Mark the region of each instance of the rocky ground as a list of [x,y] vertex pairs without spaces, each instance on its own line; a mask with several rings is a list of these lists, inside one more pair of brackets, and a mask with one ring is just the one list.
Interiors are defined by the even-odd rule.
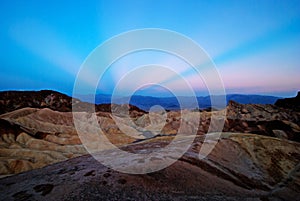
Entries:
[[[104,133],[111,142],[124,150],[138,153],[142,150],[154,151],[159,147],[166,147],[173,139],[181,125],[187,135],[182,140],[189,139],[189,133],[197,132],[197,136],[189,150],[174,164],[158,172],[141,175],[123,174],[106,167],[97,162],[86,150],[82,144],[73,123],[72,104],[76,109],[75,115],[83,116],[91,115],[90,111],[85,111],[89,104],[74,100],[67,96],[53,91],[42,91],[40,92],[1,92],[0,101],[0,174],[2,178],[0,182],[1,200],[164,200],[246,200],[296,200],[300,193],[300,113],[292,108],[289,100],[288,107],[284,107],[284,100],[280,100],[280,105],[243,105],[231,101],[225,110],[209,112],[205,111],[194,111],[189,115],[199,116],[199,122],[190,121],[190,116],[182,118],[182,113],[173,111],[165,113],[147,113],[133,106],[127,105],[96,105],[95,110],[96,118]],[[207,157],[201,160],[197,156],[207,134],[212,115],[227,112],[222,136],[215,148]],[[114,150],[106,150],[108,157],[114,154]],[[132,158],[126,162],[132,164],[139,160]],[[111,115],[111,110],[119,114],[116,118]],[[124,111],[131,111],[128,117]],[[152,160],[163,160],[163,158],[156,158]],[[293,98],[292,104],[296,104]]]
[[[290,141],[279,140],[275,138],[261,136],[250,134],[240,134],[224,133],[220,141],[209,156],[203,160],[199,160],[198,155],[199,148],[204,140],[199,136],[183,157],[172,165],[157,172],[140,175],[126,174],[117,172],[102,165],[90,155],[86,155],[20,174],[2,179],[0,185],[2,200],[111,200],[296,200],[299,196],[300,175],[299,158],[300,149],[298,143]],[[149,151],[163,142],[158,138],[128,145],[127,149],[141,150],[145,148]],[[135,158],[129,158],[128,163],[136,162]],[[163,160],[163,158],[157,158],[154,160]]]

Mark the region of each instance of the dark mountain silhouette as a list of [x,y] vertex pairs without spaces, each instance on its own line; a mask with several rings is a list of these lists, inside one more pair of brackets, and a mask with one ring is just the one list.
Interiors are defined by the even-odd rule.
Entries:
[[[27,107],[36,108],[47,108],[51,109],[55,111],[64,112],[71,112],[72,108],[76,111],[89,111],[95,107],[95,111],[110,112],[112,107],[116,110],[117,108],[126,107],[128,106],[124,105],[122,106],[114,104],[98,104],[94,105],[69,96],[56,91],[50,90],[42,90],[40,91],[4,91],[0,92],[0,114],[7,113],[19,109]],[[143,113],[144,111],[133,105],[128,105],[130,111],[138,111]]]
[[38,108],[49,108],[54,110],[63,112],[70,111],[71,111],[72,105],[72,98],[64,94],[55,91],[49,90],[42,90],[40,91],[4,91],[0,92],[0,114],[4,113],[27,107]]
[[280,107],[292,109],[298,111],[300,111],[300,92],[298,92],[297,96],[292,98],[278,99],[275,104],[275,105]]

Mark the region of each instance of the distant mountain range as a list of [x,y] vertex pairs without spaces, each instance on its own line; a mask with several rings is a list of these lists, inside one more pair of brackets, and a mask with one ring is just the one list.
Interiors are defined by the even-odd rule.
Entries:
[[[146,96],[134,95],[130,97],[115,97],[112,103],[119,104],[123,104],[128,103],[136,106],[145,111],[149,111],[151,107],[155,105],[159,105],[165,109],[168,110],[190,109],[194,109],[197,108],[201,109],[212,108],[211,103],[210,96],[201,96],[197,97],[198,105],[193,103],[193,98],[182,96],[178,98],[181,100],[181,107],[176,97],[158,97]],[[234,94],[230,94],[226,96],[226,106],[230,100],[243,104],[274,104],[280,97],[260,95],[248,95]],[[95,103],[98,104],[111,103],[111,95],[101,94],[97,94],[95,97]],[[80,100],[92,103],[94,102],[92,95],[78,95],[75,97],[80,99]]]

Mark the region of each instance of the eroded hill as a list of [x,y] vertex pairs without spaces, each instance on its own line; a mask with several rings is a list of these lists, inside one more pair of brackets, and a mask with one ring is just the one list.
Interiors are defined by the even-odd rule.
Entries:
[[[71,98],[51,91],[46,91],[36,97],[32,94],[24,99],[20,98],[12,102],[8,101],[9,96],[1,97],[0,134],[0,173],[2,177],[10,175],[14,175],[0,180],[0,192],[3,200],[72,200],[82,198],[86,198],[90,200],[117,200],[130,198],[138,200],[239,200],[246,197],[251,200],[293,200],[300,195],[299,189],[300,183],[299,171],[300,157],[299,143],[300,123],[300,113],[292,109],[269,105],[248,104],[246,105],[230,102],[224,111],[194,111],[185,116],[179,111],[147,113],[133,106],[127,105],[106,105],[96,106],[95,112],[97,123],[110,142],[123,150],[135,153],[140,153],[150,152],[166,146],[174,139],[180,127],[186,135],[181,140],[189,139],[191,133],[197,132],[197,136],[188,151],[174,164],[160,171],[143,175],[134,175],[119,173],[100,164],[88,154],[74,125],[73,115],[85,119],[92,116],[91,111],[85,111],[90,105]],[[199,158],[199,151],[202,146],[207,135],[213,136],[213,133],[208,133],[212,114],[220,115],[225,112],[226,116],[222,136],[213,151],[204,159]],[[105,156],[113,159],[114,150],[104,150]],[[128,158],[128,163],[133,164],[140,160],[136,158]],[[165,158],[148,158],[158,163]],[[198,122],[189,121],[196,116],[200,117]],[[73,103],[77,109],[72,113],[71,107]],[[97,138],[90,140],[97,145]],[[9,97],[18,97],[11,93]],[[95,132],[91,128],[90,133]]]

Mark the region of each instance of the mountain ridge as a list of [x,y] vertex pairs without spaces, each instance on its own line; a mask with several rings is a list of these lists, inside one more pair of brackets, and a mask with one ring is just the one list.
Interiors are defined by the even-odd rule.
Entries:
[[[52,90],[28,91],[17,91],[14,90],[10,91],[0,91],[0,114],[22,108],[26,107],[43,108],[48,108],[63,112],[72,111],[72,106],[76,105],[77,110],[82,110],[94,102],[92,99],[93,95],[76,95],[73,97],[57,91]],[[96,111],[110,111],[110,105],[120,105],[129,104],[132,110],[139,110],[143,112],[148,111],[155,105],[159,105],[168,111],[184,109],[197,109],[195,108],[203,109],[212,108],[210,96],[200,96],[196,97],[198,104],[194,103],[193,98],[185,96],[180,96],[179,98],[182,102],[181,107],[176,97],[158,97],[150,96],[134,95],[131,97],[123,97],[119,96],[115,98],[111,104],[111,95],[105,94],[96,94],[95,99]],[[280,97],[263,95],[228,94],[226,97],[226,105],[228,105],[229,101],[234,101],[243,104],[275,104],[276,101],[281,100]],[[217,109],[224,109],[220,107],[215,106]]]
[[[136,106],[142,109],[142,110],[149,111],[151,107],[155,105],[161,105],[164,109],[169,110],[192,109],[198,108],[203,109],[210,108],[212,107],[211,103],[210,96],[196,96],[199,105],[193,104],[193,98],[186,96],[181,96],[177,97],[183,102],[181,107],[176,97],[160,97],[150,96],[134,95],[130,97],[128,96],[120,97],[122,96],[116,96],[112,102],[116,104],[123,104],[128,103]],[[226,106],[231,100],[242,104],[274,104],[277,100],[281,98],[281,97],[266,95],[246,94],[227,94],[226,97]],[[107,94],[95,94],[95,104],[111,103],[111,95]],[[93,95],[76,95],[76,97],[82,100],[90,103],[94,102]],[[219,96],[215,95],[214,97],[218,98]]]
[[124,105],[108,104],[96,104],[96,105],[86,102],[80,100],[57,91],[51,90],[27,91],[11,91],[0,91],[0,114],[2,114],[26,107],[39,108],[48,108],[56,111],[63,112],[94,110],[96,111],[109,112],[113,109],[119,109],[123,107],[129,107],[129,110],[133,110],[144,113],[144,111],[137,107],[133,105],[123,104]]

